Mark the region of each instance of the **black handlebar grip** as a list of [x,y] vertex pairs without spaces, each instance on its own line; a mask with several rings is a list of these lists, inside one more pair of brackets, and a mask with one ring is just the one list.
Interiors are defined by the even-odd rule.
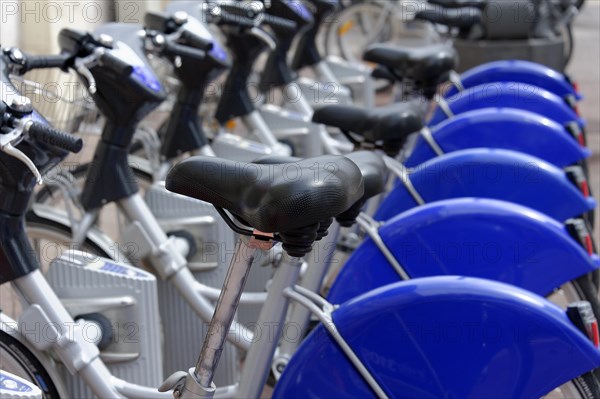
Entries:
[[341,5],[339,1],[337,0],[307,0],[310,2],[315,6],[324,10],[326,10],[330,11],[338,9]]
[[133,71],[133,66],[126,62],[113,55],[110,51],[106,51],[100,58],[100,61],[103,66],[113,71],[118,75],[122,76],[126,76],[130,75]]
[[31,122],[28,127],[27,130],[29,137],[40,142],[64,149],[73,153],[77,153],[82,149],[83,143],[82,139],[56,129],[44,124],[36,122]]
[[268,14],[263,14],[263,23],[264,23],[276,29],[278,28],[290,32],[294,32],[297,27],[297,23],[291,20],[284,18]]
[[247,4],[232,2],[227,2],[219,4],[220,9],[224,12],[231,15],[239,16],[250,19],[254,19],[260,14],[260,10],[255,9],[251,4]]
[[188,45],[197,49],[205,51],[210,51],[213,47],[213,41],[202,38],[195,34],[185,30],[183,30],[181,34],[181,39]]
[[27,55],[26,58],[25,70],[28,71],[35,69],[52,68],[58,68],[65,69],[67,63],[72,56],[69,54],[58,54],[60,55],[38,56]]
[[178,56],[189,58],[198,59],[205,59],[205,52],[201,50],[191,47],[167,41],[164,47],[163,52],[165,55]]
[[216,20],[217,25],[223,25],[236,26],[244,28],[251,28],[255,26],[254,20],[242,16],[230,14],[222,11],[218,17],[217,22]]

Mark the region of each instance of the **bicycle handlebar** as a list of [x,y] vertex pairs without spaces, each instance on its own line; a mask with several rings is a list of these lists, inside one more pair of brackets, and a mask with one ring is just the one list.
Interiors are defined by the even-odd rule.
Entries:
[[133,67],[131,65],[115,56],[109,52],[104,52],[100,57],[100,63],[105,67],[111,70],[118,75],[122,76],[126,76],[130,75],[133,71]]
[[196,48],[184,45],[179,44],[169,41],[165,41],[163,45],[162,53],[168,56],[179,56],[192,58],[197,59],[201,59],[205,57],[205,52]]
[[69,61],[72,56],[69,54],[60,54],[58,55],[50,55],[40,56],[26,55],[24,59],[25,61],[24,68],[23,66],[25,72],[35,69],[56,68],[65,69]]
[[263,14],[262,18],[263,23],[275,28],[281,29],[290,32],[294,32],[297,27],[297,23],[293,21],[286,18],[281,17],[269,14]]
[[256,24],[255,21],[249,18],[237,15],[231,14],[221,11],[219,16],[215,16],[215,23],[220,26],[235,26],[243,28],[247,28],[249,29],[255,27]]
[[181,38],[185,43],[191,47],[205,51],[209,51],[213,48],[213,44],[212,40],[207,40],[200,37],[190,32],[184,30],[181,33]]
[[40,142],[54,146],[74,153],[78,153],[82,149],[83,143],[82,139],[44,124],[37,122],[29,122],[26,126],[26,131],[29,136],[30,137]]

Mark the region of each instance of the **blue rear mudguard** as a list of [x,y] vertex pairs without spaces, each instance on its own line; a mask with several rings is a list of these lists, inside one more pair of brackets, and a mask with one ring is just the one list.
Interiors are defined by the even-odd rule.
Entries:
[[[546,296],[565,283],[592,272],[600,267],[600,259],[595,253],[591,256],[571,237],[563,224],[535,210],[508,202],[488,199],[462,198],[440,201],[414,208],[391,219],[380,227],[379,233],[386,245],[411,278],[441,275],[460,275],[484,278],[499,281],[521,287],[539,295]],[[328,300],[334,303],[340,303],[369,291],[400,280],[399,276],[370,238],[366,239],[354,252],[344,265],[329,291]]]
[[[486,108],[467,112],[444,121],[433,128],[432,134],[439,146],[446,153],[468,148],[478,148],[482,147],[507,149],[527,153],[535,156],[559,167],[564,167],[580,162],[591,155],[591,151],[587,148],[580,145],[567,131],[562,125],[535,113],[509,108]],[[420,135],[416,140],[415,147],[404,164],[409,167],[415,167],[437,155]]]
[[[447,99],[448,105],[454,115],[477,109],[491,107],[498,108],[509,107],[534,112],[555,121],[563,126],[572,122],[577,122],[582,129],[586,123],[565,103],[563,99],[552,93],[539,87],[517,82],[496,82],[475,86],[465,90]],[[429,122],[429,126],[434,126],[449,118],[438,106]]]
[[[332,315],[337,330],[390,398],[448,399],[455,398],[479,398],[494,399],[539,398],[555,388],[599,366],[600,353],[585,336],[573,326],[563,311],[543,298],[513,286],[480,279],[444,276],[420,279],[385,286],[341,305]],[[273,398],[369,398],[376,397],[323,326],[319,325],[303,342],[285,369],[274,391]]]
[[[572,84],[564,74],[540,64],[528,61],[520,60],[500,60],[486,63],[463,72],[460,76],[463,88],[466,89],[482,84],[498,82],[519,82],[539,87],[552,93],[563,99],[581,100],[581,96],[576,90]],[[452,86],[445,94],[445,97],[450,97],[458,93],[456,86]]]
[[[500,199],[530,207],[560,221],[579,216],[591,211],[596,207],[596,201],[590,197],[586,198],[568,178],[563,170],[538,158],[515,151],[479,148],[458,151],[440,156],[416,167],[410,175],[410,181],[426,203],[452,198],[469,197]],[[403,183],[398,182],[392,191],[386,195],[375,215],[375,219],[384,221],[418,205]]]

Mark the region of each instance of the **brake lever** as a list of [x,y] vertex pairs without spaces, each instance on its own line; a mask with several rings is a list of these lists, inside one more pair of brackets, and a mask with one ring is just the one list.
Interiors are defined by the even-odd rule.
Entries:
[[44,182],[41,174],[31,159],[25,155],[22,151],[13,146],[13,142],[19,143],[23,136],[23,130],[27,122],[24,123],[19,121],[18,125],[10,133],[2,134],[0,136],[0,150],[8,155],[13,157],[25,164],[27,167],[33,174],[36,179],[37,184],[41,184]]
[[31,159],[26,156],[23,152],[16,148],[12,146],[13,145],[9,143],[2,147],[2,151],[24,163],[33,174],[35,176],[37,184],[39,185],[43,184],[43,179],[41,174]]
[[270,49],[271,51],[275,51],[276,49],[276,43],[273,38],[266,33],[266,32],[259,28],[255,27],[254,27],[249,30],[249,33],[253,36],[257,38],[267,45]]
[[75,69],[77,72],[85,78],[88,84],[88,89],[91,94],[95,94],[97,90],[96,87],[96,82],[89,68],[95,66],[98,62],[99,57],[101,56],[104,51],[103,49],[97,48],[93,53],[83,58],[77,58],[74,63]]

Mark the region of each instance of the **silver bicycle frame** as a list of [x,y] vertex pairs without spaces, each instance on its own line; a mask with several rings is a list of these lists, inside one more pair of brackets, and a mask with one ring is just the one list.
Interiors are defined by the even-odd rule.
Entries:
[[[151,260],[153,265],[162,278],[170,279],[179,292],[201,319],[208,323],[213,315],[214,307],[206,297],[199,292],[203,288],[196,280],[187,266],[187,261],[175,248],[173,240],[168,238],[162,229],[144,201],[138,193],[118,202],[125,215],[131,220],[139,223],[145,238],[151,246]],[[230,342],[242,350],[248,350],[253,338],[253,333],[241,324],[234,322],[230,333],[227,337]]]
[[[100,358],[100,353],[95,343],[85,338],[75,322],[64,307],[40,271],[37,270],[13,281],[13,285],[17,291],[30,306],[25,309],[19,320],[18,328],[24,327],[25,336],[34,347],[40,351],[52,348],[71,373],[77,372],[85,382],[93,391],[97,397],[110,398],[118,398],[122,397],[115,388],[109,382],[112,377],[109,370]],[[37,330],[46,331],[42,334],[34,334],[33,339],[26,333]]]
[[[267,301],[261,312],[257,326],[267,327],[269,331],[251,342],[240,384],[214,389],[214,384],[210,384],[207,389],[199,390],[197,384],[200,376],[204,388],[211,381],[211,372],[218,360],[218,354],[226,338],[230,336],[234,326],[227,328],[237,308],[247,273],[252,262],[253,249],[249,252],[239,251],[246,246],[238,245],[235,257],[228,273],[229,284],[235,285],[235,289],[223,290],[208,334],[196,372],[181,373],[185,384],[178,387],[188,389],[182,393],[184,398],[215,397],[219,399],[241,397],[258,397],[264,385],[285,324],[289,298],[300,303],[321,319],[333,309],[325,300],[306,288],[294,287],[300,275],[302,259],[284,253],[269,290]],[[77,372],[97,397],[116,398],[162,399],[173,397],[170,392],[159,392],[153,388],[132,384],[112,376],[100,358],[98,349],[94,343],[85,340],[81,334],[63,335],[47,343],[31,342],[39,351],[53,349],[72,373]],[[38,324],[58,326],[76,325],[39,270],[12,282],[27,304],[20,320],[25,332]],[[327,328],[342,346],[356,368],[376,392],[382,392],[372,377],[336,330],[329,319]],[[314,265],[314,277],[322,276],[323,270],[318,271],[318,259]],[[315,306],[306,305],[310,303],[321,303],[325,310],[314,310]],[[319,278],[310,278],[303,284],[316,283]],[[136,200],[132,200],[123,206],[134,206]],[[192,382],[186,380],[194,377]]]
[[290,149],[286,146],[278,142],[277,140],[259,112],[256,110],[240,118],[248,130],[248,131],[256,135],[260,141],[262,143],[273,149],[276,154],[283,155],[291,155]]
[[[306,256],[307,260],[307,265],[306,272],[301,278],[298,285],[314,293],[318,293],[331,264],[340,233],[340,226],[335,222],[330,228],[329,234],[320,241],[315,243],[313,247],[313,251]],[[273,362],[273,371],[277,377],[290,359],[300,344],[301,339],[293,340],[283,338],[278,348],[276,356]],[[288,316],[288,322],[293,323],[303,335],[307,330],[310,318],[310,311],[305,307],[297,303],[291,303]]]

